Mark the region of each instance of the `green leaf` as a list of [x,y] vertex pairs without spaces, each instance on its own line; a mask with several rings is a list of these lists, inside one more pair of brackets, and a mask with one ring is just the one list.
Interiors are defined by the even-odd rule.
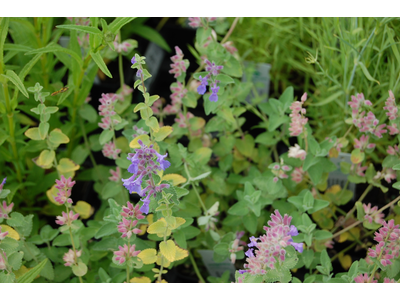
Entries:
[[80,67],[81,67],[83,66],[83,62],[81,57],[78,54],[71,50],[66,48],[64,48],[59,45],[53,44],[49,44],[48,46],[30,51],[24,54],[26,55],[41,54],[46,53],[63,52],[70,55],[71,57],[75,59]]
[[39,275],[41,271],[47,263],[48,259],[46,258],[40,263],[23,275],[17,280],[19,284],[20,283],[29,283],[33,282],[33,281],[37,275]]
[[118,232],[117,224],[109,222],[103,224],[103,226],[99,229],[95,235],[96,240],[97,239],[101,238],[105,236],[111,235],[117,232]]
[[39,125],[38,130],[39,128],[39,134],[42,140],[46,138],[48,133],[49,127],[50,126],[48,122],[41,122]]
[[58,235],[59,231],[58,229],[53,229],[50,225],[46,225],[41,229],[40,234],[40,236],[44,243],[45,242],[49,242],[51,241]]
[[110,141],[114,135],[114,131],[112,130],[102,130],[104,131],[100,134],[99,138],[99,142],[102,146],[103,145]]
[[59,25],[55,27],[59,28],[73,30],[79,31],[91,34],[95,34],[100,35],[102,34],[102,31],[95,27],[90,26],[78,25],[66,24],[68,25]]
[[380,82],[373,78],[370,74],[368,70],[364,64],[360,61],[357,63],[359,64],[364,74],[367,78],[368,80],[373,81],[379,84],[377,85],[380,85]]
[[122,27],[137,18],[135,17],[118,17],[113,20],[108,26],[109,29],[112,33],[117,34],[118,32]]
[[19,270],[22,264],[22,260],[24,255],[24,253],[20,251],[12,254],[8,257],[8,262],[10,266],[11,266],[13,270]]
[[86,274],[88,269],[86,264],[81,261],[79,261],[77,265],[73,265],[72,268],[72,270],[75,275],[80,277],[85,275]]
[[108,274],[104,269],[100,267],[98,273],[102,283],[110,283],[112,280],[110,276]]
[[32,218],[33,220],[33,216],[32,214],[24,217],[23,215],[17,212],[13,212],[10,214],[11,218],[7,220],[7,224],[12,227],[17,227],[19,233],[25,237],[29,236],[32,230],[33,223]]
[[228,60],[224,65],[223,70],[222,68],[221,72],[233,77],[240,77],[243,75],[242,68],[239,62],[235,57],[231,56],[230,56]]
[[92,105],[85,103],[79,108],[79,114],[82,118],[86,120],[90,123],[95,123],[97,120],[98,115],[96,110],[94,109]]
[[332,238],[332,233],[328,232],[330,231],[322,230],[317,230],[314,232],[314,236],[316,240],[323,240]]
[[248,210],[247,203],[244,201],[240,201],[232,205],[228,210],[228,214],[240,216],[244,216],[248,214],[249,212],[249,208]]
[[110,78],[113,78],[100,53],[100,52],[93,53],[95,52],[91,51],[90,50],[90,54],[93,59],[102,72]]
[[171,50],[167,43],[164,39],[159,32],[150,27],[143,25],[136,24],[130,28],[131,33],[134,33],[148,40],[153,42],[168,52],[171,52]]
[[7,70],[6,75],[2,74],[0,75],[6,78],[12,82],[25,97],[29,98],[29,95],[23,83],[16,73],[15,72],[11,70]]
[[220,243],[216,245],[215,245],[213,250],[214,250],[215,253],[223,256],[228,255],[229,255],[229,244],[227,243]]
[[[53,240],[52,245],[55,246],[68,246],[72,245],[70,235],[69,233],[65,233],[58,236]],[[76,234],[74,237],[74,241],[75,245],[78,245],[79,243],[79,238]]]
[[255,234],[257,229],[257,217],[253,214],[255,213],[251,212],[250,213],[245,215],[243,218],[243,222],[244,226],[251,234]]

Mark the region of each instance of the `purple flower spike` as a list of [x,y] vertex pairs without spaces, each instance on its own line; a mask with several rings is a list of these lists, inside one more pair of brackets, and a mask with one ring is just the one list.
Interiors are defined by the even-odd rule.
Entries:
[[157,157],[157,161],[160,165],[160,168],[161,166],[162,170],[164,170],[170,166],[171,165],[169,161],[163,160],[167,157],[167,153],[164,155],[160,155],[160,154],[156,152]]
[[288,235],[295,236],[299,235],[298,234],[298,231],[296,227],[293,225],[291,225],[290,230],[288,233]]
[[140,209],[141,212],[145,214],[148,214],[149,210],[149,206],[150,200],[148,200],[147,198],[144,200],[140,200],[144,202],[141,208]]
[[259,238],[256,238],[253,236],[251,237],[250,238],[251,243],[248,244],[248,247],[257,247],[257,239]]
[[129,161],[130,159],[132,164],[129,166],[128,171],[129,172],[133,174],[136,174],[138,172],[138,168],[140,161],[137,157],[137,155],[136,155],[131,158],[128,157]]
[[203,95],[206,91],[206,87],[208,84],[207,76],[203,78],[200,74],[199,79],[201,81],[200,86],[197,88],[197,92],[201,95]]
[[252,248],[249,248],[248,251],[245,252],[245,255],[248,257],[254,257],[253,250]]
[[303,243],[297,243],[291,242],[291,245],[300,253],[304,252],[303,251]]
[[124,187],[128,189],[130,193],[131,193],[135,192],[139,194],[141,191],[142,176],[139,176],[135,181],[134,179],[136,175],[133,175],[133,176],[127,179],[120,179],[124,182],[123,185]]
[[214,84],[214,87],[211,88],[212,93],[209,98],[209,100],[213,102],[217,102],[218,101],[218,97],[217,92],[218,94],[219,87]]

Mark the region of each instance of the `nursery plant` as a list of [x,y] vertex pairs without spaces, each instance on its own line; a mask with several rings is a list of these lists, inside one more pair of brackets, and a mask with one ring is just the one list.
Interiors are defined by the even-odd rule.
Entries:
[[[182,45],[169,45],[161,29],[170,19],[163,18],[155,29],[148,25],[148,18],[92,18],[0,18],[0,200],[0,282],[160,283],[180,281],[176,278],[194,278],[192,282],[270,283],[275,282],[336,283],[399,282],[400,278],[400,186],[396,180],[400,169],[398,95],[399,62],[398,20],[393,18],[318,18],[189,18],[175,27],[184,26],[193,36]],[[271,67],[271,96],[259,94],[253,79],[257,72],[249,58],[256,62],[269,62]],[[154,60],[140,45],[150,41],[168,52],[167,73],[152,74]],[[277,27],[279,31],[261,43],[263,24]],[[292,85],[288,65],[301,75]],[[165,98],[161,82],[172,81]],[[283,31],[297,37],[289,41],[280,38]],[[278,55],[281,46],[292,48],[288,55]],[[107,78],[113,83],[111,91],[105,89]],[[346,179],[342,182],[333,182],[336,175]]]

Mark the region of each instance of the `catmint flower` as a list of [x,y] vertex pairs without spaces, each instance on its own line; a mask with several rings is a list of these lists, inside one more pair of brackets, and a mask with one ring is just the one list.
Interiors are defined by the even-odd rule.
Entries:
[[399,225],[395,225],[393,218],[387,222],[383,220],[382,223],[381,221],[382,226],[375,234],[374,240],[378,243],[374,248],[368,248],[368,256],[372,258],[380,258],[380,262],[383,266],[392,265],[392,259],[399,256],[400,244],[400,232]]
[[302,97],[301,96],[301,101],[294,101],[290,107],[292,111],[292,112],[289,116],[291,117],[291,121],[289,129],[290,133],[290,136],[298,136],[303,132],[304,128],[304,127],[307,123],[308,119],[304,117],[306,110],[305,108],[302,108],[302,106],[307,99],[307,93],[304,93]]
[[137,70],[136,77],[141,78],[143,72],[141,68],[140,68]]
[[356,114],[361,107],[362,109],[362,106],[372,106],[372,104],[370,100],[365,100],[363,93],[361,93],[354,96],[353,94],[351,97],[351,101],[348,102],[348,105],[352,108],[354,113]]
[[[9,215],[11,212],[14,205],[14,203],[10,203],[8,206],[6,201],[3,201],[2,205],[0,205],[0,218],[9,219]],[[3,181],[4,183],[4,180]]]
[[207,76],[203,78],[201,75],[199,76],[200,84],[197,89],[198,94],[203,95],[206,91],[206,87],[208,84],[208,80]]
[[[191,22],[189,22],[189,26],[191,26],[193,28],[203,27],[203,25],[202,21],[200,17],[190,17],[187,19]],[[211,22],[216,20],[218,18],[214,17],[206,17],[204,18],[203,18],[205,22]]]
[[395,98],[393,93],[390,89],[389,94],[389,99],[388,97],[385,103],[386,106],[383,107],[383,109],[389,111],[385,114],[389,117],[389,120],[394,120],[397,118],[398,114],[398,109],[395,102]]
[[111,141],[107,143],[103,146],[102,152],[105,157],[112,159],[114,159],[114,160],[118,158],[118,155],[121,151],[121,149],[116,148],[115,143]]
[[110,181],[119,182],[120,182],[121,178],[121,171],[120,167],[117,166],[115,171],[111,169],[108,171],[113,175],[108,178]]
[[229,252],[231,252],[230,259],[231,259],[231,263],[234,264],[236,260],[236,252],[243,250],[243,246],[239,246],[240,239],[235,239],[230,249],[229,248]]
[[375,214],[374,216],[370,216],[373,214],[378,210],[378,206],[375,206],[371,208],[371,203],[368,203],[368,205],[364,204],[363,203],[363,207],[365,214],[364,219],[366,219],[371,225],[374,220],[375,223],[382,224],[383,218],[384,218],[384,214],[382,213]]
[[171,59],[173,63],[173,64],[170,65],[171,69],[169,72],[170,74],[174,74],[174,78],[177,78],[182,75],[181,74],[186,72],[186,68],[185,63],[183,60],[183,55],[184,57],[182,50],[177,46],[175,46],[176,55],[172,56]]
[[[140,128],[136,125],[134,125],[133,128],[134,131],[135,129],[136,133],[131,136],[134,138],[135,138],[140,135],[144,135],[149,133],[148,132],[144,130],[142,129],[144,128]],[[158,99],[156,102],[159,101]],[[154,107],[154,104],[153,105]]]
[[219,66],[214,63],[212,63],[207,59],[206,58],[204,62],[206,63],[206,65],[205,70],[215,76],[219,74],[221,69],[223,69],[223,66]]
[[[381,138],[383,133],[387,132],[386,128],[385,130],[386,124],[378,125],[379,121],[371,111],[364,117],[357,120],[353,120],[353,123],[358,127],[360,132],[369,132],[375,135],[376,137]],[[360,117],[364,115],[365,111],[360,114]]]
[[0,193],[2,191],[7,179],[7,177],[5,177],[2,181],[0,185]]
[[286,252],[284,248],[291,245],[299,252],[303,251],[303,243],[294,243],[292,237],[298,234],[297,228],[290,224],[292,217],[287,215],[281,216],[278,210],[275,210],[274,214],[271,215],[271,220],[267,222],[269,226],[264,226],[263,228],[267,233],[259,237],[255,246],[255,237],[250,238],[251,242],[250,245],[255,248],[246,252],[246,262],[244,266],[247,272],[254,275],[259,274],[265,274],[268,269],[275,269],[275,262],[284,262]]
[[67,202],[68,204],[72,204],[73,202],[71,198],[69,198],[71,195],[71,188],[75,185],[75,181],[72,181],[72,179],[70,176],[67,180],[62,174],[61,176],[61,180],[56,179],[56,185],[55,187],[59,190],[56,197],[54,198],[56,202],[61,203],[59,204],[64,204]]
[[128,220],[124,217],[123,217],[121,222],[118,225],[118,231],[123,234],[120,236],[123,238],[127,237],[128,239],[133,235],[131,234],[136,234],[141,233],[142,230],[134,227],[138,224],[138,220]]
[[[354,278],[355,283],[369,283],[369,278],[368,273],[363,273],[365,274],[361,274]],[[374,280],[370,283],[377,283],[377,280]]]
[[392,180],[397,178],[396,172],[393,169],[389,168],[386,169],[385,168],[383,172],[378,171],[376,175],[372,178],[375,180],[385,179],[386,182],[391,183],[391,179]]
[[86,103],[88,103],[93,99],[89,96],[87,96],[84,101]]
[[102,98],[99,99],[99,100],[101,104],[98,108],[100,117],[101,116],[112,116],[116,114],[116,113],[114,110],[114,103],[117,102],[117,95],[112,93],[108,93],[106,94],[102,93]]
[[249,242],[248,247],[255,247],[257,246],[257,242],[258,238],[256,238],[253,236],[249,238],[250,240],[250,244]]
[[[64,266],[69,266],[73,265],[77,263],[77,261],[75,261],[75,258],[74,251],[71,249],[70,248],[68,252],[64,254],[63,259],[65,262]],[[78,250],[80,251],[76,251],[76,258],[80,257],[82,253],[82,250]]]
[[399,150],[398,145],[394,145],[394,147],[390,146],[388,146],[388,147],[387,153],[390,155],[398,156],[400,155],[400,151]]
[[121,91],[117,94],[115,94],[117,99],[123,102],[125,100],[125,96],[126,96],[130,95],[133,91],[133,89],[127,85],[125,84],[123,84]]
[[7,259],[7,257],[6,252],[5,252],[2,250],[0,248],[0,251],[2,251],[2,255],[0,255],[0,270],[4,270],[8,269],[6,267],[6,263],[5,259]]
[[294,144],[296,145],[293,147],[289,147],[288,157],[299,158],[302,160],[305,160],[307,154],[305,150],[302,150],[298,144]]
[[0,241],[4,239],[8,234],[8,231],[2,232],[2,228],[0,226]]
[[239,274],[243,274],[247,272],[247,270],[238,270]]
[[254,257],[253,250],[252,248],[249,248],[248,251],[245,252],[245,255],[248,257]]
[[280,179],[283,179],[288,178],[288,175],[285,173],[292,170],[292,167],[285,165],[284,166],[283,159],[281,159],[280,163],[274,163],[268,166],[270,167],[267,168],[271,169],[271,171],[275,176],[273,180],[275,182],[276,182]]
[[100,123],[98,123],[98,126],[102,128],[103,130],[107,130],[111,128],[111,127],[116,125],[120,122],[119,121],[115,119],[111,119],[111,117],[109,116],[105,116],[107,117],[102,118]]
[[233,42],[231,41],[229,41],[221,45],[230,53],[233,54],[238,51],[237,48],[236,49],[233,45]]
[[137,62],[135,56],[133,56],[131,60],[132,65],[133,65]]
[[115,38],[114,42],[113,42],[115,50],[118,53],[124,52],[128,52],[129,48],[129,47],[133,46],[128,42],[124,41],[122,43],[118,43],[118,35],[116,35]]
[[218,97],[217,93],[218,93],[219,88],[214,82],[214,87],[211,88],[212,93],[209,98],[209,100],[213,102],[217,102],[218,101]]
[[396,283],[394,279],[392,279],[385,277],[383,283]]
[[361,163],[357,164],[352,164],[350,169],[351,173],[355,174],[362,177],[365,177],[365,173],[364,173],[367,169],[368,168],[367,166],[361,167]]
[[119,247],[119,251],[115,251],[113,252],[116,257],[115,260],[119,262],[119,264],[123,264],[125,261],[129,260],[130,257],[136,257],[141,251],[139,250],[135,251],[136,244],[132,245],[128,248],[128,245],[124,244],[124,246],[117,246]]
[[303,178],[305,172],[303,171],[302,167],[295,167],[292,173],[291,174],[291,180],[297,183],[298,183],[302,182]]
[[[215,223],[219,221],[218,220],[217,218],[214,218],[219,215],[219,211],[218,210],[219,206],[219,202],[217,201],[208,209],[205,215],[198,218],[198,224],[201,225],[205,225],[205,231],[207,231],[211,229],[215,231],[216,227]],[[237,239],[241,239],[239,238],[237,237]]]
[[189,119],[194,117],[193,113],[187,112],[186,117],[180,112],[178,115],[178,118],[175,118],[175,122],[177,123],[179,127],[183,128],[187,128],[188,126],[188,121]]
[[363,151],[366,149],[374,149],[376,145],[377,144],[372,143],[368,143],[369,137],[368,135],[362,135],[359,141],[356,137],[354,140],[354,148],[357,148]]
[[[129,153],[127,158],[132,162],[127,171],[134,175],[127,179],[122,179],[124,187],[128,189],[130,193],[137,192],[142,198],[147,194],[146,198],[140,200],[144,203],[140,211],[147,214],[149,209],[150,196],[159,192],[164,188],[170,187],[168,184],[162,184],[156,187],[150,178],[154,174],[157,175],[157,171],[164,170],[170,166],[169,162],[165,160],[168,154],[161,155],[155,150],[153,149],[153,145],[147,146],[139,139],[138,142],[141,148],[135,150],[136,153]],[[142,181],[144,177],[149,177],[149,180],[146,181],[147,185],[145,189],[141,189]],[[157,162],[153,162],[155,158]]]
[[68,214],[64,212],[62,212],[62,216],[58,216],[55,218],[59,219],[55,221],[56,224],[61,225],[65,225],[65,224],[70,226],[72,223],[74,221],[78,219],[79,215],[78,213],[76,214],[75,215],[71,209]]
[[389,134],[391,135],[395,135],[399,133],[400,132],[398,128],[397,129],[397,124],[395,123],[391,125],[387,125],[387,127],[389,130]]
[[170,88],[172,92],[173,92],[170,97],[172,101],[172,105],[175,106],[179,106],[179,110],[182,102],[182,100],[185,96],[187,92],[187,88],[186,90],[185,87],[180,81],[176,82],[176,86],[172,84]]
[[139,204],[138,203],[135,207],[131,202],[127,201],[127,206],[123,206],[122,209],[121,215],[124,217],[129,218],[135,218],[139,220],[145,218],[140,210]]

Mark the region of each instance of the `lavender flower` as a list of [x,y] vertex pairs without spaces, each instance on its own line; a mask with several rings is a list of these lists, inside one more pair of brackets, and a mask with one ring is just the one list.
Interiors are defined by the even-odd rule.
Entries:
[[219,90],[219,88],[214,82],[214,87],[211,88],[212,93],[209,98],[209,100],[213,102],[217,102],[218,100],[218,96],[217,94]]
[[[128,171],[134,175],[127,179],[122,179],[124,187],[128,189],[130,193],[137,192],[142,197],[146,196],[146,198],[140,200],[144,203],[140,210],[142,212],[147,214],[149,210],[150,196],[155,194],[165,188],[170,186],[167,184],[162,184],[156,187],[151,177],[153,174],[157,175],[157,171],[164,170],[170,166],[169,162],[165,160],[168,154],[162,155],[153,149],[153,145],[147,146],[140,140],[137,141],[142,148],[134,150],[137,153],[130,153],[127,158],[132,162],[128,169]],[[142,191],[141,187],[143,179],[147,177],[146,183],[148,185]],[[157,162],[153,162],[155,158]]]
[[200,74],[199,78],[200,82],[201,82],[197,89],[197,91],[200,95],[204,95],[204,94],[206,91],[206,87],[208,84],[208,80],[207,76],[203,78]]

